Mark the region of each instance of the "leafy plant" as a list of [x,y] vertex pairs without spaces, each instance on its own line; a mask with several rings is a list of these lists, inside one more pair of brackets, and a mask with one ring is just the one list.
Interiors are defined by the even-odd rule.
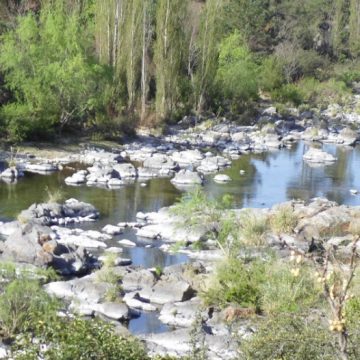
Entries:
[[277,234],[286,233],[292,233],[298,222],[298,218],[294,211],[293,207],[290,205],[284,205],[277,207],[275,211],[270,215],[270,227],[273,232]]

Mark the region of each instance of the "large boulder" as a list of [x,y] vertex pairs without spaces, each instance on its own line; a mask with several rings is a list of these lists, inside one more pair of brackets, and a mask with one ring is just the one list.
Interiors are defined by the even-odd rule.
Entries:
[[202,185],[203,183],[203,178],[196,172],[190,170],[184,169],[179,171],[171,181],[173,184],[188,185]]
[[79,201],[75,199],[68,199],[64,204],[52,203],[33,204],[26,210],[24,210],[20,213],[19,218],[24,224],[31,221],[43,225],[51,225],[56,224],[78,222],[91,221],[99,217],[99,213],[93,205]]
[[179,167],[178,166],[169,156],[163,154],[157,153],[156,153],[146,158],[143,164],[143,167],[146,168],[158,170],[175,170]]
[[216,172],[226,167],[231,165],[231,161],[221,156],[210,156],[208,157],[207,157],[201,161],[201,165],[197,168],[197,170],[203,173],[207,173]]
[[172,158],[174,162],[178,163],[180,167],[186,167],[190,165],[196,167],[200,165],[201,161],[204,157],[204,156],[199,150],[195,149],[196,150],[189,150],[174,152],[171,157]]
[[306,162],[313,163],[321,164],[325,164],[329,163],[330,164],[336,161],[337,159],[333,155],[321,150],[321,149],[314,148],[310,148],[303,156],[303,158]]
[[62,246],[56,239],[56,235],[53,230],[46,226],[40,225],[34,222],[30,222],[24,225],[19,224],[15,229],[6,239],[2,247],[2,259],[6,261],[11,261],[19,263],[24,263],[42,267],[46,267],[51,266],[63,275],[77,275],[85,273],[92,267],[92,260],[88,253],[81,247]]
[[113,168],[119,175],[121,179],[128,178],[136,178],[137,176],[137,171],[135,167],[132,164],[128,163],[123,163],[121,164],[117,164],[113,166]]

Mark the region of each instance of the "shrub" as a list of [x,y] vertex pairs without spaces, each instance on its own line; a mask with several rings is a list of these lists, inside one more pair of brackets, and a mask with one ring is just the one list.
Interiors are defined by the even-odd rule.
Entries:
[[285,233],[292,233],[298,222],[298,218],[294,212],[294,208],[290,205],[283,205],[278,207],[274,213],[270,217],[270,226],[272,231],[278,234]]
[[71,360],[75,359],[80,360],[148,360],[146,353],[140,342],[132,338],[126,338],[118,336],[113,330],[113,326],[100,321],[79,319],[71,320],[67,319],[63,320],[59,319],[51,334],[47,341],[51,341],[51,344],[46,351],[41,351],[39,344],[24,343],[15,347],[16,354],[15,359],[20,360],[38,359],[33,355],[40,352],[44,360]]
[[280,66],[275,57],[267,57],[262,63],[261,67],[260,80],[260,86],[263,90],[267,91],[271,91],[275,89],[280,87],[285,81]]
[[58,303],[47,295],[45,291],[41,287],[37,281],[22,279],[16,279],[7,285],[3,293],[0,297],[0,323],[3,334],[7,337],[11,337],[19,333],[33,330],[41,322],[46,322],[50,321],[56,317],[56,311],[58,307]]
[[267,231],[267,220],[265,216],[261,214],[256,214],[253,210],[249,210],[241,213],[239,220],[240,227],[239,232],[239,239],[240,243],[245,245],[252,246],[263,246],[265,243],[265,238]]
[[271,94],[272,100],[283,103],[289,103],[298,106],[304,101],[304,99],[302,91],[294,84],[286,84],[279,88],[272,91]]
[[336,349],[333,345],[333,339],[329,332],[322,327],[319,320],[314,318],[308,319],[300,315],[284,314],[280,316],[267,318],[258,328],[254,335],[243,341],[240,347],[244,359],[251,360],[265,359],[270,360],[330,360],[339,359],[336,355]]
[[320,290],[315,284],[311,269],[303,264],[299,269],[298,273],[296,269],[292,269],[290,265],[282,262],[274,262],[266,268],[266,270],[268,281],[264,282],[260,287],[261,295],[261,302],[262,310],[269,314],[290,313],[303,311],[312,306],[319,300]]
[[229,258],[217,266],[215,274],[209,287],[202,295],[206,304],[224,307],[230,304],[238,304],[243,307],[251,308],[257,311],[260,311],[260,300],[261,296],[260,291],[260,285],[265,279],[265,267],[263,263],[259,261],[255,261],[245,264],[242,260],[234,258]]

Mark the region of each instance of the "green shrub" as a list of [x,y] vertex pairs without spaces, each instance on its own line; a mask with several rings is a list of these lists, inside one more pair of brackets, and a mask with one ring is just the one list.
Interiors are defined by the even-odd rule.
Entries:
[[281,68],[277,61],[275,57],[266,57],[262,63],[261,67],[260,78],[260,82],[259,84],[260,88],[266,91],[271,91],[279,87],[283,84],[285,80],[283,76]]
[[[268,314],[273,314],[297,312],[303,311],[314,305],[319,301],[320,289],[316,284],[312,275],[312,271],[309,267],[302,265],[298,268],[292,269],[290,265],[282,262],[274,262],[266,268],[266,271],[268,280],[262,284],[260,288],[261,294],[261,302],[262,310]],[[296,269],[300,269],[298,275]]]
[[308,319],[304,316],[298,315],[283,314],[280,316],[267,318],[263,323],[261,323],[255,334],[243,341],[240,346],[240,351],[243,353],[241,359],[252,360],[258,360],[262,359],[271,360],[332,360],[339,359],[336,352],[336,348],[334,347],[332,335],[320,325],[320,321],[314,318]]
[[240,243],[249,246],[261,246],[265,245],[265,237],[268,229],[266,216],[262,214],[257,214],[252,210],[248,210],[240,214],[239,221],[239,239]]
[[273,232],[277,234],[286,233],[292,233],[298,222],[298,218],[294,212],[293,206],[289,205],[282,205],[277,208],[274,213],[270,215],[270,227]]
[[[42,358],[46,360],[148,360],[146,353],[140,342],[132,338],[126,338],[118,336],[113,330],[113,326],[100,321],[77,319],[73,320],[63,319],[59,319],[54,327],[51,336],[47,340],[51,345],[47,350],[42,352]],[[32,344],[30,340],[26,343],[23,338],[23,343],[13,348],[16,353],[15,360],[23,360],[38,359],[33,355],[40,352],[39,344]]]
[[56,311],[58,307],[58,303],[50,297],[41,287],[37,281],[31,280],[21,279],[19,280],[14,280],[6,286],[4,291],[0,298],[0,323],[3,334],[7,337],[11,337],[19,333],[36,329],[39,323],[48,322],[56,317]]
[[304,101],[304,97],[302,91],[294,84],[287,84],[277,89],[274,89],[271,93],[272,100],[282,103],[289,103],[298,106]]
[[234,258],[229,258],[217,266],[215,274],[209,287],[202,295],[203,298],[206,304],[224,307],[230,304],[238,304],[243,307],[251,308],[259,312],[261,295],[260,290],[260,285],[265,279],[265,265],[259,261],[255,261],[245,264],[242,260]]

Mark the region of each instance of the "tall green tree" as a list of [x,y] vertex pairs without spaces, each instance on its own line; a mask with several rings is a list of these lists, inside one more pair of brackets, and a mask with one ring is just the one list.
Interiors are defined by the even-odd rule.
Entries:
[[204,10],[198,38],[198,54],[197,58],[198,60],[195,84],[195,105],[197,113],[201,113],[204,107],[206,99],[206,96],[214,81],[217,67],[218,51],[218,46],[221,39],[221,21],[220,23],[223,8],[224,0],[208,0]]
[[183,71],[184,59],[186,59],[185,49],[186,45],[185,40],[186,39],[184,26],[187,15],[188,5],[188,0],[158,0],[156,16],[156,36],[155,53],[156,75],[156,114],[159,121],[169,118],[173,113],[179,91],[179,83],[182,79],[183,75]]
[[98,95],[103,91],[102,87],[106,78],[104,70],[101,66],[94,64],[88,55],[92,46],[92,35],[88,33],[86,24],[79,20],[78,12],[68,13],[63,1],[59,0],[44,4],[39,17],[31,13],[18,18],[18,24],[15,30],[11,30],[3,36],[0,54],[0,66],[5,75],[8,86],[14,94],[14,101],[4,106],[2,110],[2,114],[7,123],[10,134],[14,139],[21,139],[34,134],[46,134],[56,129],[61,129],[67,126],[81,126],[85,120],[89,116],[102,106],[102,97]]
[[350,0],[350,7],[349,30],[349,46],[351,54],[354,57],[358,57],[360,54],[360,1],[358,0]]

